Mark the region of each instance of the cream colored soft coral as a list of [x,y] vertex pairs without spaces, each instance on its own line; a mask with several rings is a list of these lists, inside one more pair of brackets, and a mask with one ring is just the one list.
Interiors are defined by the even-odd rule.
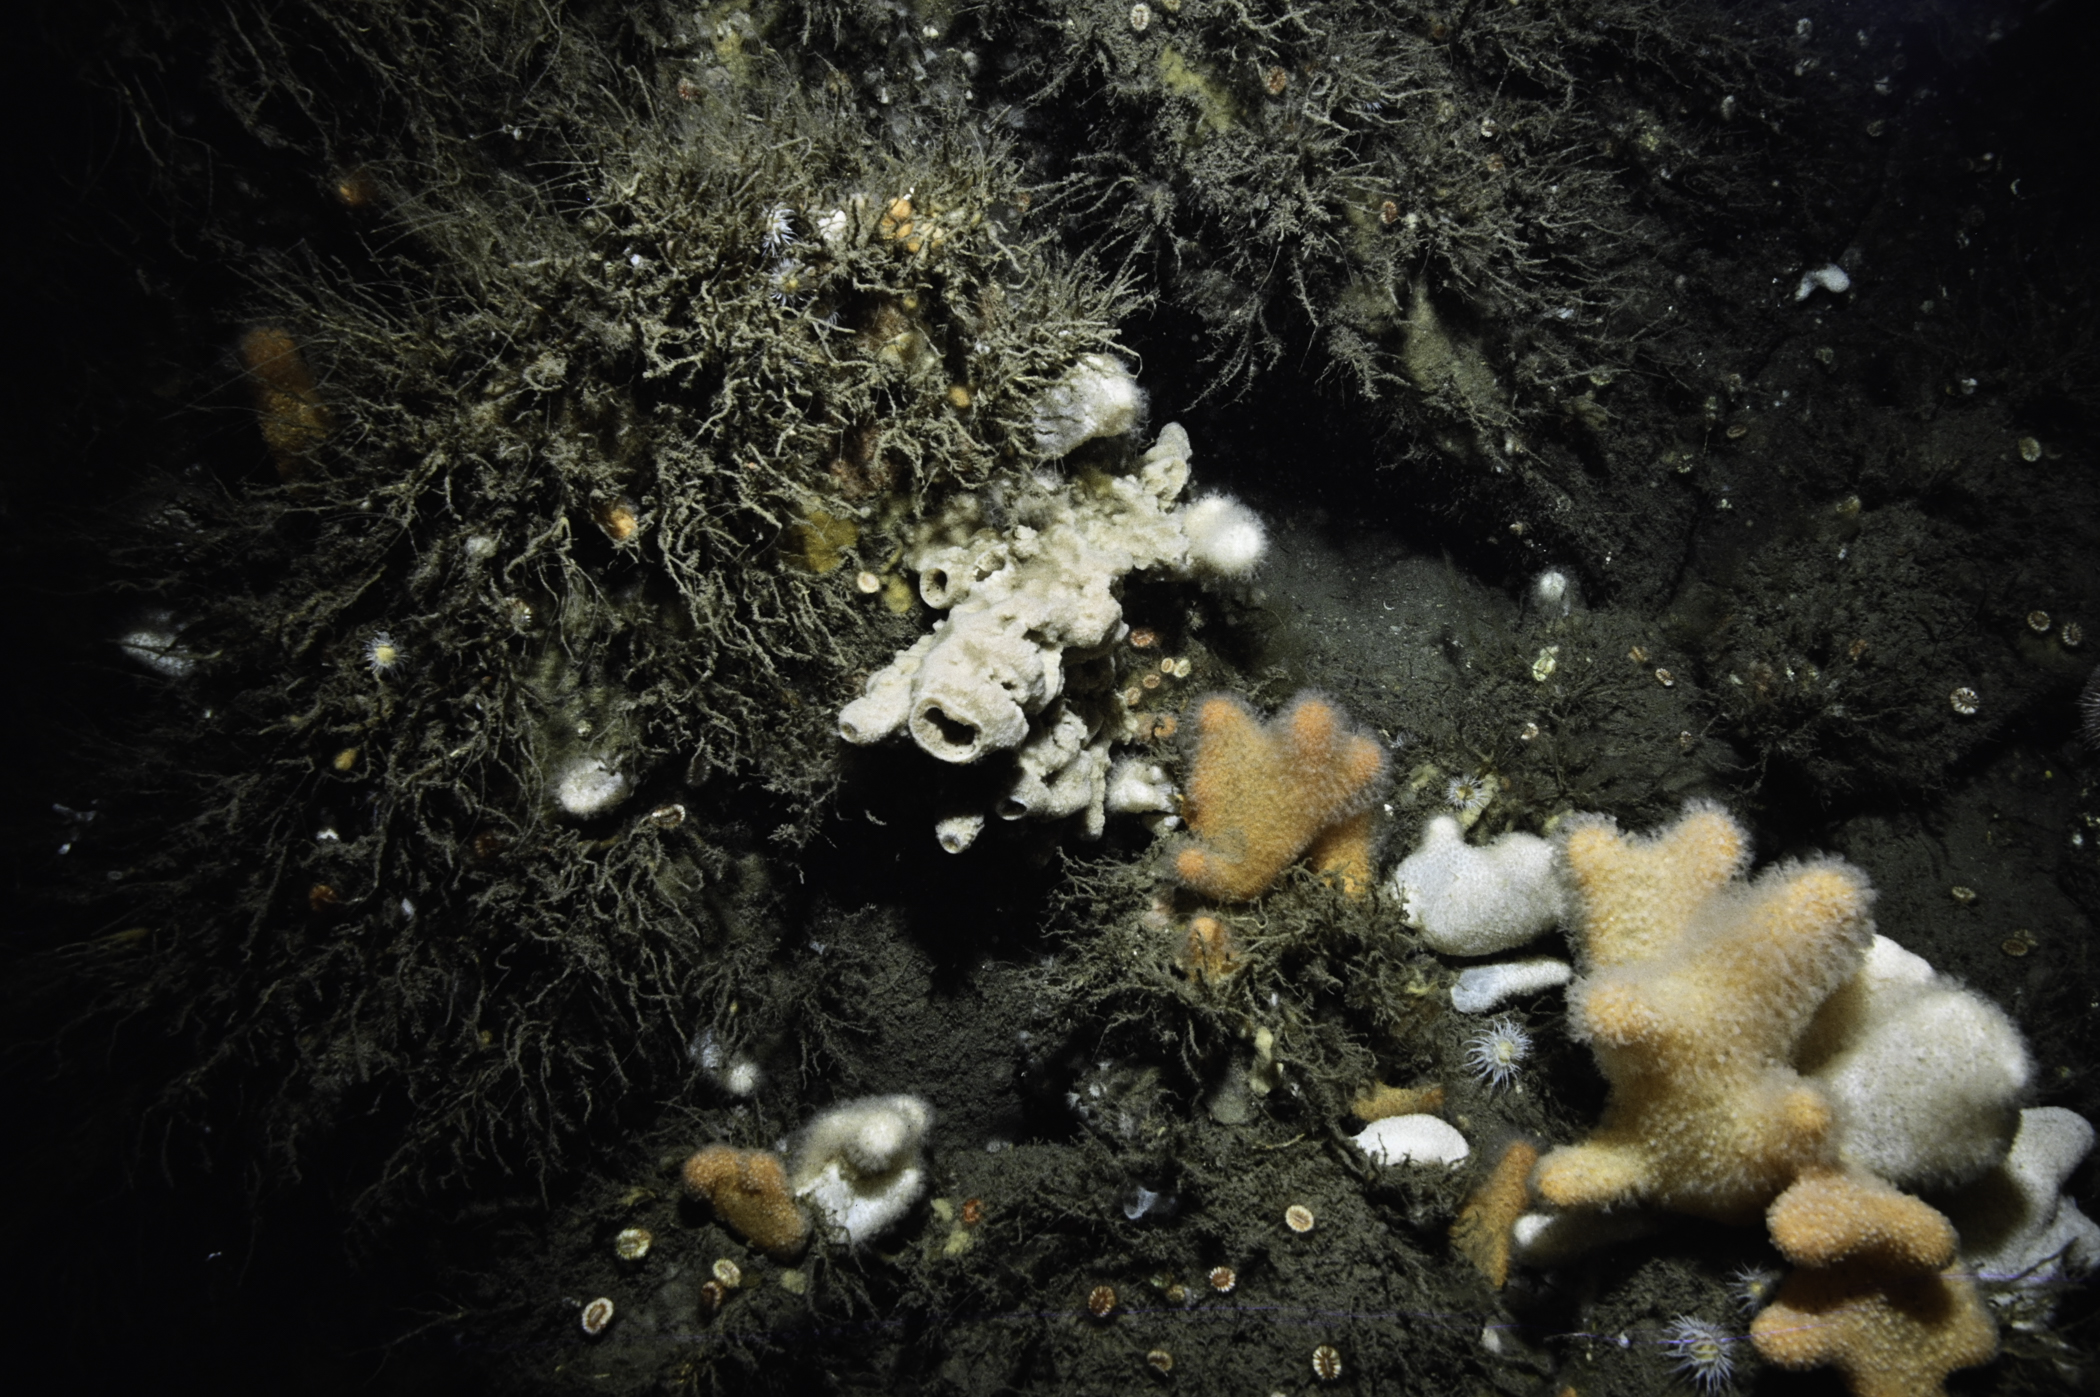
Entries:
[[869,679],[862,695],[841,709],[838,731],[846,741],[865,746],[902,731],[931,756],[960,765],[1021,746],[1067,687],[1073,667],[1098,657],[1124,633],[1119,587],[1128,573],[1156,569],[1183,575],[1189,571],[1188,542],[1177,502],[1189,481],[1189,440],[1183,428],[1170,423],[1129,474],[1041,479],[1006,502],[1015,517],[1004,530],[983,526],[975,499],[926,526],[925,535],[907,550],[906,565],[918,574],[921,600],[945,616],[924,636]]
[[[1079,818],[1088,837],[1099,836],[1106,813],[1135,809],[1167,814],[1164,776],[1148,791],[1114,790],[1108,779],[1114,746],[1151,734],[1153,718],[1135,715],[1117,682],[1114,654],[1127,635],[1119,593],[1127,576],[1141,571],[1187,578],[1241,574],[1257,562],[1265,537],[1250,510],[1180,503],[1190,477],[1190,440],[1179,424],[1168,424],[1129,471],[1084,470],[1068,478],[1047,471],[996,492],[961,497],[918,528],[902,559],[928,608],[944,614],[931,632],[894,656],[839,713],[838,732],[846,742],[868,746],[902,733],[932,757],[961,766],[991,758],[1011,763],[1006,777],[959,783],[1002,820]],[[935,829],[944,850],[967,849],[986,824],[982,808],[948,810]]]
[[1652,837],[1624,836],[1607,819],[1582,819],[1562,835],[1585,973],[1570,990],[1575,1030],[1590,1042],[1613,1089],[1601,1123],[1583,1144],[1554,1150],[1540,1163],[1535,1183],[1544,1199],[1562,1207],[1600,1207],[1643,1202],[1726,1221],[1750,1221],[1806,1169],[1835,1162],[1830,1105],[1789,1065],[1796,1042],[1821,1002],[1856,969],[1872,936],[1871,889],[1859,871],[1837,860],[1784,865],[1745,885],[1736,879],[1747,859],[1747,838],[1720,807],[1695,802],[1677,824]]
[[1585,974],[1570,990],[1571,1020],[1592,1045],[1611,1088],[1603,1119],[1587,1141],[1550,1152],[1533,1173],[1534,1190],[1550,1205],[1593,1210],[1640,1202],[1726,1221],[1753,1221],[1762,1210],[1774,1245],[1799,1267],[1752,1329],[1758,1352],[1781,1367],[1837,1366],[1857,1397],[1936,1393],[1946,1372],[1985,1360],[1995,1351],[1996,1331],[1970,1280],[1948,1269],[1957,1239],[1945,1216],[1849,1159],[1831,1099],[1795,1068],[1817,1011],[1859,971],[1874,938],[1871,889],[1861,872],[1835,858],[1783,864],[1746,883],[1749,844],[1741,827],[1718,806],[1695,801],[1676,824],[1650,837],[1626,836],[1601,816],[1576,820],[1561,836]]
[[1823,1003],[1858,970],[1873,939],[1872,890],[1857,868],[1833,858],[1782,864],[1745,883],[1738,876],[1748,862],[1748,837],[1720,806],[1694,801],[1676,824],[1652,836],[1626,836],[1602,816],[1577,820],[1561,834],[1585,973],[1570,990],[1571,1020],[1592,1046],[1612,1089],[1601,1122],[1585,1142],[1549,1152],[1533,1176],[1538,1195],[1555,1206],[1597,1208],[1644,1202],[1721,1221],[1750,1222],[1764,1211],[1775,1246],[1798,1263],[1820,1267],[1858,1259],[1909,1271],[1937,1269],[1952,1258],[1953,1233],[1937,1211],[1840,1158],[1837,1113],[1824,1093],[1792,1066],[1807,1028]]

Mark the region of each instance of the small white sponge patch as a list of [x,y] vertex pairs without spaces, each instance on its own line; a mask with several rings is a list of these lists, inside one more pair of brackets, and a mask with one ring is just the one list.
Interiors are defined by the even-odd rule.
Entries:
[[627,778],[598,757],[578,757],[562,768],[556,783],[555,794],[557,804],[569,814],[581,817],[595,816],[610,810],[625,800],[631,789]]
[[1551,956],[1536,956],[1472,967],[1461,972],[1451,994],[1453,1008],[1459,1012],[1474,1014],[1487,1012],[1515,997],[1565,985],[1573,978],[1573,967],[1566,961]]
[[1402,1163],[1456,1165],[1468,1157],[1471,1148],[1459,1131],[1438,1117],[1425,1114],[1409,1114],[1380,1119],[1352,1138],[1374,1164],[1383,1167]]

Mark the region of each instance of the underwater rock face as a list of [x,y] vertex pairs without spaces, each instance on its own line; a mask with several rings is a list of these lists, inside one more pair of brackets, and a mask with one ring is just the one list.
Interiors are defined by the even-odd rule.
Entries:
[[[1945,968],[1817,1071],[1804,1044],[1790,1065],[1835,1107],[1838,1159],[1897,1179],[1963,1177],[2003,1147],[2026,1066],[2009,1007],[2059,1098],[2091,1114],[2075,1051],[2093,907],[2092,760],[2066,736],[2095,621],[2089,258],[2060,229],[2079,163],[2026,79],[2039,23],[2082,6],[1894,0],[1864,18],[1622,0],[1432,8],[1410,0],[692,4],[631,0],[403,7],[370,0],[145,0],[52,9],[97,38],[59,64],[126,94],[115,111],[56,103],[26,122],[25,147],[98,164],[24,207],[94,219],[34,259],[59,312],[18,381],[80,408],[45,440],[24,420],[6,508],[27,699],[21,911],[31,1038],[59,1073],[20,1119],[27,1195],[83,1203],[20,1221],[68,1294],[147,1279],[131,1345],[68,1349],[69,1385],[147,1390],[168,1366],[299,1381],[373,1338],[403,1382],[533,1392],[583,1376],[601,1390],[1295,1390],[1317,1380],[1416,1391],[1450,1379],[1608,1396],[1762,1375],[1726,1298],[1772,1301],[1767,1234],[1633,1211],[1523,1219],[1530,1148],[1578,1139],[1603,1086],[1544,969],[1454,960],[1546,886],[1469,866],[1470,914],[1407,929],[1380,873],[1462,811],[1454,864],[1590,808],[1647,829],[1696,792],[1874,873],[1884,924]],[[1124,571],[1099,644],[978,646],[920,731],[997,733],[974,761],[929,755],[907,717],[875,751],[842,741],[836,719],[1053,518],[1135,478],[1146,411],[1191,424],[1203,474],[1173,501],[1186,558]],[[1892,1193],[1840,1172],[1790,1194],[1772,1234],[1812,1266],[1757,1334],[1770,1356],[1926,1390],[1979,1347],[1963,1281],[1906,1271],[1948,1234]],[[1311,686],[1405,771],[1350,820],[1239,900],[1174,878],[1202,693],[1241,694],[1265,716]],[[2042,1268],[1987,1299],[2020,1336],[1977,1392],[2063,1385],[2082,1310],[2080,1173],[2039,1171],[2011,1261],[1959,1210],[1965,1270]],[[1445,1101],[1481,1160],[1374,1167],[1332,1143],[1343,1109],[1416,1116]],[[924,1092],[937,1118],[844,1135],[796,1199],[792,1132],[836,1101]],[[1559,1322],[1564,1275],[1517,1275],[1506,1310],[1480,1288],[1639,1226],[1650,1245],[1581,1270],[1581,1324]],[[680,1163],[706,1140],[745,1162],[742,1187],[693,1197]],[[274,1235],[246,1266],[248,1306],[197,1242]],[[1210,819],[1198,845],[1235,863],[1249,821]],[[1845,1223],[1863,1209],[1915,1227],[1863,1247]],[[387,1265],[331,1278],[342,1233]],[[1795,280],[1843,247],[1849,290]],[[100,254],[119,264],[102,290],[67,279]],[[400,1311],[408,1293],[446,1296],[444,1319]]]
[[[162,599],[107,632],[162,688],[167,724],[186,729],[185,788],[157,812],[139,868],[166,892],[168,956],[111,967],[110,996],[191,1048],[168,1057],[147,1114],[205,1154],[258,1149],[234,1169],[289,1177],[352,1129],[372,1177],[345,1185],[372,1218],[481,1169],[558,1169],[566,1138],[603,1129],[608,1101],[669,1092],[688,1072],[686,1044],[740,1001],[776,1040],[800,1011],[731,990],[779,933],[771,883],[828,817],[839,757],[830,718],[856,675],[881,666],[898,646],[884,573],[918,527],[972,491],[1018,493],[1037,462],[1031,413],[1075,367],[1110,355],[1124,292],[1030,231],[1028,180],[1004,138],[955,112],[901,130],[845,93],[807,82],[743,20],[723,19],[723,50],[751,51],[703,82],[690,69],[695,18],[644,7],[556,5],[536,18],[448,9],[424,29],[400,16],[295,3],[216,20],[168,12],[143,18],[225,61],[193,80],[251,117],[293,90],[300,129],[249,133],[325,183],[259,178],[257,197],[320,197],[314,239],[241,250],[243,289],[218,308],[215,411],[236,414],[159,506],[125,515],[125,564]],[[430,59],[439,66],[383,121],[351,95],[361,80],[302,66],[325,50],[371,76]],[[247,1122],[203,1137],[204,1103],[238,1101]],[[1016,800],[1074,805],[1048,771]],[[645,38],[631,51],[605,40],[600,20]],[[479,122],[496,87],[509,89],[501,122]],[[1104,580],[1098,626],[1117,625]]]

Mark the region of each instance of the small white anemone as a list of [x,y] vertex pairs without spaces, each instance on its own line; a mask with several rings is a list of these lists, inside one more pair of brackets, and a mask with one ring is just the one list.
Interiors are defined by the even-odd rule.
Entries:
[[1251,573],[1267,553],[1267,532],[1258,514],[1239,501],[1223,493],[1201,497],[1180,512],[1191,564],[1201,571],[1228,577],[1243,577]]
[[1545,569],[1534,578],[1531,589],[1532,602],[1540,613],[1549,617],[1565,617],[1580,603],[1579,590],[1570,575],[1560,567]]
[[809,267],[794,258],[783,258],[772,267],[768,274],[769,294],[774,301],[784,303],[791,297],[808,290],[811,278]]
[[761,240],[764,251],[769,255],[776,255],[796,241],[793,230],[793,210],[785,204],[776,204],[767,210],[763,216],[761,227]]
[[1532,1052],[1532,1039],[1512,1018],[1502,1017],[1489,1024],[1482,1033],[1466,1041],[1466,1065],[1476,1078],[1492,1090],[1504,1089],[1514,1083],[1524,1062]]
[[1746,1264],[1736,1268],[1728,1277],[1728,1290],[1740,1309],[1747,1314],[1755,1314],[1770,1302],[1782,1278],[1781,1273],[1773,1269]]
[[1735,1369],[1729,1346],[1739,1340],[1719,1325],[1690,1316],[1678,1316],[1666,1329],[1662,1347],[1675,1360],[1674,1369],[1706,1394],[1712,1394],[1729,1383]]
[[407,662],[407,652],[387,631],[381,630],[372,635],[366,642],[363,652],[365,662],[374,676],[382,676],[400,669]]
[[1451,779],[1446,788],[1446,803],[1463,817],[1476,816],[1488,806],[1494,796],[1494,784],[1477,775],[1465,774]]

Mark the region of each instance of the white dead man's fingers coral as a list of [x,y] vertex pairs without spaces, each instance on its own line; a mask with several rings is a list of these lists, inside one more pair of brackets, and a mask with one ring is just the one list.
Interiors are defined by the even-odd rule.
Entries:
[[788,1182],[795,1196],[805,1202],[834,1239],[847,1245],[862,1245],[897,1224],[924,1193],[928,1181],[921,1150],[933,1117],[929,1104],[909,1094],[861,1098],[837,1105],[816,1118],[805,1130],[795,1149]]

